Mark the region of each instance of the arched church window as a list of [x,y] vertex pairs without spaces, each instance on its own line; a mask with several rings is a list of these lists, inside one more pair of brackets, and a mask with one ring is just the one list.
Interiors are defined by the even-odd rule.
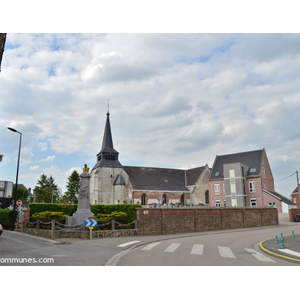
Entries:
[[167,198],[166,194],[163,194],[162,199],[162,204],[165,204],[167,202]]
[[182,194],[180,200],[180,201],[184,206],[184,194]]
[[142,194],[141,200],[141,204],[144,205],[146,205],[146,194]]

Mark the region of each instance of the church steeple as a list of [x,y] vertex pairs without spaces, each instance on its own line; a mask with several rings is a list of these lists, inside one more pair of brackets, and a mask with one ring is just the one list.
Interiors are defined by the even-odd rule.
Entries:
[[109,111],[107,111],[107,116],[106,121],[103,138],[102,146],[101,150],[97,155],[97,162],[93,169],[97,168],[98,167],[107,167],[118,168],[122,167],[121,163],[118,161],[118,157],[119,153],[113,148],[113,143],[111,130],[110,121],[109,117],[110,115]]

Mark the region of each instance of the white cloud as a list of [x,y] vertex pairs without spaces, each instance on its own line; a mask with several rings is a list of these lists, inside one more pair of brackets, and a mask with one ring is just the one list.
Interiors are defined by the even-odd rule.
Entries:
[[31,171],[39,170],[40,168],[37,164],[36,166],[32,166],[28,169]]
[[39,160],[41,161],[39,162],[52,162],[54,160],[55,156],[56,155],[53,155],[49,156],[47,158]]

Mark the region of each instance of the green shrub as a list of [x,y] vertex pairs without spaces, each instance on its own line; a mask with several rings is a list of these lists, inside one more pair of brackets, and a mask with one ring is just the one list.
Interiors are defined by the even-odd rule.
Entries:
[[30,205],[29,203],[30,213],[30,221],[34,221],[34,219],[32,217],[34,214],[47,211],[57,212],[61,212],[66,215],[68,216],[72,216],[76,211],[77,209],[77,205],[75,204],[61,204],[43,203],[31,203]]
[[[96,216],[100,213],[102,214],[109,215],[115,212],[123,212],[127,214],[126,219],[117,222],[130,223],[136,219],[136,208],[143,206],[137,204],[108,204],[110,205],[94,204],[96,205],[91,205],[91,209],[92,213]],[[61,212],[68,216],[72,216],[77,210],[77,204],[69,204],[35,203],[29,204],[30,212],[30,221],[35,221],[32,217],[34,214],[47,211],[57,212]],[[106,223],[108,222],[103,222]]]
[[32,215],[32,219],[37,220],[39,220],[43,222],[50,222],[53,220],[60,223],[65,223],[65,218],[66,220],[67,215],[63,214],[63,212],[58,212],[46,211],[44,212],[36,213]]
[[[3,227],[5,229],[11,229],[13,216],[13,210],[5,209],[0,209],[0,223]],[[17,221],[18,214],[17,210],[16,212],[15,210],[15,218]]]
[[123,212],[113,212],[110,214],[106,214],[98,213],[95,218],[99,224],[105,224],[110,222],[113,220],[118,221],[116,222],[122,223],[126,221],[127,219],[127,214]]
[[123,212],[127,214],[127,219],[121,222],[127,223],[130,223],[136,219],[136,208],[141,207],[143,207],[141,205],[137,204],[110,204],[106,205],[100,204],[94,204],[96,205],[91,205],[91,210],[94,214],[96,217],[99,213],[103,214],[107,214],[105,215],[111,214],[114,212]]

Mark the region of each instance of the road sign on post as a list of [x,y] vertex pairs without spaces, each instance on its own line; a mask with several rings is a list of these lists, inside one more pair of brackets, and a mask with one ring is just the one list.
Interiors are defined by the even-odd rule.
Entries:
[[97,226],[97,220],[91,219],[87,219],[89,220],[85,220],[85,227],[89,227],[90,231],[90,239],[92,239],[92,231],[95,226]]
[[97,226],[97,220],[91,219],[87,219],[89,220],[85,220],[85,227],[93,227]]

